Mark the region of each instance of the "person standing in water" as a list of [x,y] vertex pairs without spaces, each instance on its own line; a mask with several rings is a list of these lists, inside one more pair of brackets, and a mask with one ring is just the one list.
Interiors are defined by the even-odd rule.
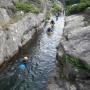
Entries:
[[24,57],[24,59],[22,61],[19,65],[19,69],[24,70],[26,69],[28,73],[29,71],[27,64],[28,62],[28,57]]
[[50,23],[51,25],[51,29],[54,28],[54,24],[55,24],[54,20],[52,19]]

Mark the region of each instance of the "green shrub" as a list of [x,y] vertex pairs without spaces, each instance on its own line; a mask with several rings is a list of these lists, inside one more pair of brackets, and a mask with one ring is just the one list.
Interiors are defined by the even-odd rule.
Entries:
[[66,5],[72,5],[73,4],[80,3],[80,0],[66,0]]
[[61,9],[61,8],[58,4],[54,3],[52,6],[52,10],[51,10],[53,14],[54,14],[60,11]]
[[87,3],[80,3],[68,6],[67,5],[66,11],[66,15],[69,15],[79,13],[83,11],[88,7],[90,6],[90,2],[85,2]]
[[90,0],[80,0],[80,2],[89,2]]
[[39,13],[39,9],[35,7],[31,4],[29,3],[17,2],[15,4],[17,10],[23,10],[25,12],[29,12],[30,11],[32,13]]

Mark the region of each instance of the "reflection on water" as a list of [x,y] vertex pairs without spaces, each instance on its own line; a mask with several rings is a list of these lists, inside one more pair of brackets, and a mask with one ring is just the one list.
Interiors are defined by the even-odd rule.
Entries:
[[[49,73],[53,70],[55,66],[56,54],[56,47],[58,44],[61,37],[60,37],[63,31],[62,28],[63,30],[64,24],[64,17],[60,17],[56,22],[54,31],[50,33],[46,33],[46,28],[44,31],[31,46],[29,43],[26,47],[26,48],[21,49],[19,55],[18,59],[14,64],[10,65],[9,66],[5,72],[1,74],[0,79],[0,90],[45,90],[46,84],[48,77]],[[18,70],[18,68],[17,68],[19,64],[22,60],[24,56],[28,56],[29,57],[28,64],[27,64],[29,69],[29,73],[26,73],[22,74],[24,73],[21,74]]]

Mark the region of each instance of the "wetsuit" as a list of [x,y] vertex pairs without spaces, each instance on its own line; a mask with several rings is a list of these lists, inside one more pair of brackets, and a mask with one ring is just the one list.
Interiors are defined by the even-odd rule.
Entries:
[[47,32],[50,32],[51,30],[51,28],[49,28],[48,27]]
[[52,19],[50,23],[51,24],[53,24],[54,26],[55,23]]
[[26,68],[29,73],[29,70],[27,66],[27,62],[23,60],[20,64],[19,66],[19,70],[22,71],[24,71]]

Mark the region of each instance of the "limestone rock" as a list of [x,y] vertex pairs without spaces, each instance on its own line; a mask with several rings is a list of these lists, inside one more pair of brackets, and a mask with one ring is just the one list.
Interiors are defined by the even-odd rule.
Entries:
[[11,6],[13,5],[12,0],[0,0],[0,6],[4,7]]
[[6,37],[4,32],[0,26],[0,66],[4,61],[4,59],[5,55],[4,57],[5,53],[4,55],[5,51],[5,47]]
[[10,58],[16,54],[19,48],[20,47],[24,45],[31,39],[32,39],[33,35],[35,35],[35,32],[39,32],[40,30],[41,29],[37,30],[34,28],[36,27],[38,28],[36,29],[41,28],[43,27],[43,23],[42,22],[44,18],[44,13],[43,15],[42,13],[37,15],[29,14],[22,19],[15,23],[10,25],[10,26],[6,28],[8,29],[2,30],[4,29],[0,28],[0,65],[5,61],[9,60]]
[[74,56],[80,59],[86,63],[88,68],[90,68],[90,51],[89,53],[90,49],[90,26],[85,26],[84,18],[83,15],[72,15],[74,16],[70,16],[66,18],[66,20],[67,24],[64,31],[64,34],[67,39],[66,41],[65,38],[62,42],[65,52],[70,55]]
[[[67,90],[89,90],[90,88],[90,70],[89,72],[90,68],[90,26],[85,24],[88,22],[84,20],[86,19],[85,18],[84,15],[78,15],[80,14],[76,15],[73,15],[66,17],[66,27],[65,25],[63,36],[60,42],[60,44],[58,48],[56,49],[58,49],[57,54],[58,52],[57,57],[59,61],[61,71],[60,75],[65,75],[71,83],[73,80],[74,84],[74,87],[70,85],[67,86],[71,87]],[[73,65],[75,64],[75,62],[71,63],[69,61],[71,60],[72,61],[79,60],[81,64],[86,66],[87,68],[85,69],[82,67],[78,69],[77,66]],[[65,57],[65,55],[69,56],[70,57]],[[80,66],[80,64],[78,63],[77,64]],[[79,61],[75,61],[77,62]]]
[[4,8],[0,8],[0,23],[5,23],[9,22],[10,18],[7,13],[5,9]]

